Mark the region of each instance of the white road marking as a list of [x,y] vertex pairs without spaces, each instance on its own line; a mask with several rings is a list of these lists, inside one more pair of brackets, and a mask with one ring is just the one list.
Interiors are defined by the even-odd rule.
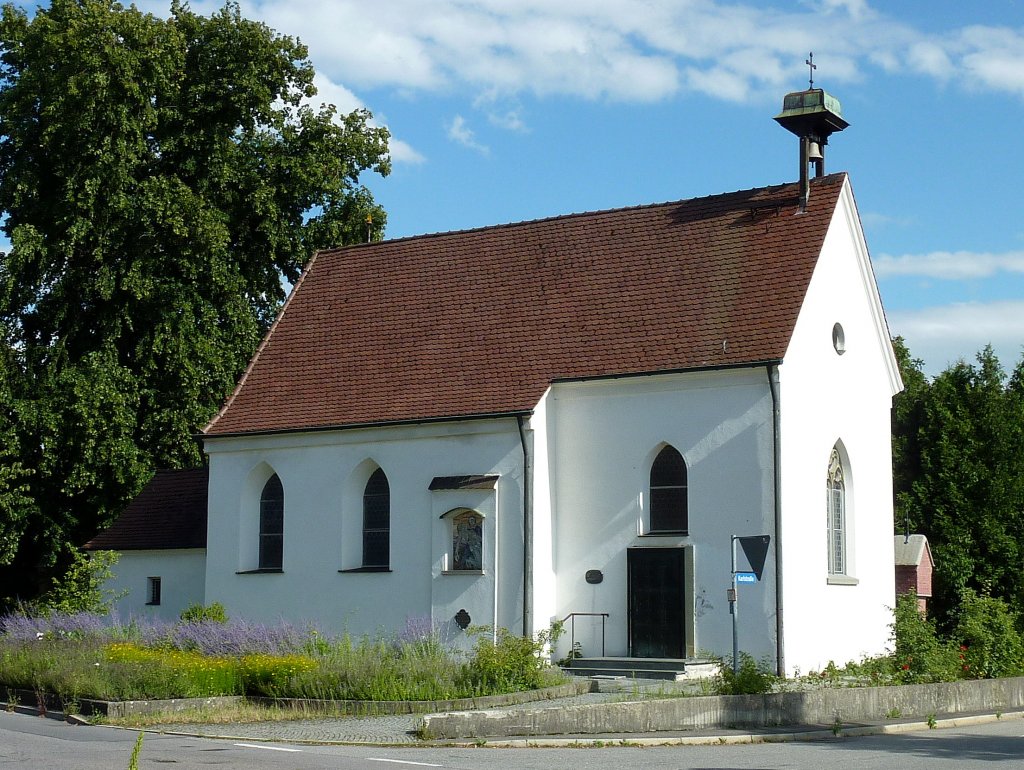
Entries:
[[443,765],[420,762],[397,760],[398,759],[376,758],[367,758],[368,761],[373,761],[384,762],[408,765],[430,767],[443,767]]
[[304,750],[293,748],[277,747],[243,743],[235,743],[234,746],[240,747],[288,752],[301,752]]

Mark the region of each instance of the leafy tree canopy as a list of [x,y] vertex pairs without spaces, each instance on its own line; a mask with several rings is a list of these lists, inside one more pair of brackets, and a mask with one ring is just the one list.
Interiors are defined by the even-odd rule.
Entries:
[[940,622],[952,625],[954,609],[974,592],[1004,599],[1013,607],[1024,607],[1024,575],[1020,568],[1024,551],[1024,360],[1009,379],[990,346],[979,353],[974,364],[959,361],[928,382],[900,340],[895,345],[907,388],[894,402],[894,470],[897,528],[902,529],[904,520],[929,538],[935,560],[935,607]]
[[[0,388],[0,431],[17,431],[18,458],[0,458],[0,564],[10,560],[7,521],[28,521],[19,559],[33,564],[55,552],[49,543],[80,542],[112,518],[157,466],[182,467],[202,462],[194,435],[223,402],[283,299],[282,279],[293,280],[315,248],[364,240],[381,234],[386,217],[359,180],[361,171],[389,173],[388,134],[362,109],[341,117],[332,106],[310,108],[314,73],[304,45],[242,16],[233,1],[208,18],[175,1],[166,20],[105,0],[54,0],[32,16],[10,3],[0,13],[0,210],[12,249],[0,259],[0,329],[10,388]],[[10,494],[29,484],[19,515],[5,514],[5,483]]]

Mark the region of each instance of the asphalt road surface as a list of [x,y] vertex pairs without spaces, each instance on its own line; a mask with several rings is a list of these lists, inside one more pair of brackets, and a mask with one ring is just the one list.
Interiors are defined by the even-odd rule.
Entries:
[[[1024,720],[1002,720],[976,726],[887,735],[777,744],[638,747],[500,749],[496,748],[395,748],[364,746],[308,746],[194,738],[146,733],[139,765],[144,770],[175,767],[256,770],[275,768],[350,770],[413,770],[432,767],[466,770],[558,770],[562,768],[672,770],[757,770],[761,769],[812,770],[851,768],[867,770],[942,770],[948,768],[975,770],[997,766],[1024,768]],[[23,714],[0,712],[0,767],[35,767],[50,770],[82,770],[127,768],[136,732],[103,727],[77,726]]]

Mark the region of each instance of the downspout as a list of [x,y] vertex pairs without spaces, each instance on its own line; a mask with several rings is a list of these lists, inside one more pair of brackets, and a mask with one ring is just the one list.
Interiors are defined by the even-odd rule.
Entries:
[[533,633],[532,621],[533,609],[532,599],[533,585],[533,548],[532,539],[533,517],[532,480],[532,460],[527,439],[523,416],[518,414],[516,418],[523,454],[523,595],[523,610],[522,614],[523,632],[523,637],[532,637]]
[[500,515],[503,496],[499,485],[495,492],[494,560],[494,568],[492,616],[492,642],[496,647],[498,643],[499,615],[499,594],[501,586],[500,577],[501,573],[500,552],[500,532],[504,517]]
[[781,471],[780,450],[781,446],[780,437],[781,426],[779,396],[779,372],[777,364],[769,364],[766,368],[772,399],[773,443],[773,481],[774,515],[775,566],[777,672],[778,676],[785,676],[784,619],[783,602],[782,524],[780,490]]

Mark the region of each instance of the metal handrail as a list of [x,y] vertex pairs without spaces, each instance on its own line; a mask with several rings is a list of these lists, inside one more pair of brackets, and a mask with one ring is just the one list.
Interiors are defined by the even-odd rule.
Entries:
[[588,612],[572,612],[562,619],[563,625],[566,621],[570,621],[571,636],[570,657],[575,649],[575,619],[577,616],[584,617],[602,617],[602,650],[601,657],[605,657],[605,642],[606,620],[610,617],[610,613]]

